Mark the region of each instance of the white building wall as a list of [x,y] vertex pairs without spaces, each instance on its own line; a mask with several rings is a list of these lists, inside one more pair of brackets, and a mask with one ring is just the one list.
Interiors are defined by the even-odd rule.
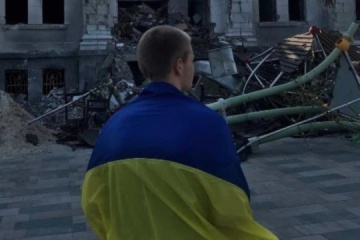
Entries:
[[210,0],[210,22],[211,22],[215,23],[215,27],[214,31],[217,33],[225,33],[227,28],[227,16],[226,11],[227,7],[226,6],[226,1],[228,0]]
[[43,19],[42,8],[42,0],[28,0],[28,24],[42,24]]
[[355,0],[337,0],[335,4],[335,10],[336,14],[335,16],[335,20],[333,24],[333,28],[340,31],[346,31],[349,26],[352,22],[356,20],[356,9]]
[[285,22],[289,21],[288,0],[277,0],[276,3],[277,12],[278,18],[278,22]]

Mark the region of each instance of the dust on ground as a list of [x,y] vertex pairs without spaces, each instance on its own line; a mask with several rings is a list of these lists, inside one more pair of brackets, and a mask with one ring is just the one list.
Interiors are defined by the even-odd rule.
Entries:
[[[30,125],[26,124],[35,118],[19,105],[6,93],[0,90],[0,151],[1,155],[17,155],[46,152],[51,152],[67,148],[68,147],[56,143],[56,139],[52,134],[52,132],[40,123],[36,122]],[[37,138],[39,144],[35,145],[27,141],[25,136],[29,134],[34,138]]]

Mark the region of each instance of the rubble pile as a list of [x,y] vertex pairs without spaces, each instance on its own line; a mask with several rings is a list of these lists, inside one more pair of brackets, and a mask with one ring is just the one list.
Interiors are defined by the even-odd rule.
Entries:
[[[31,104],[26,100],[26,96],[21,94],[15,95],[8,94],[19,106],[25,110],[31,115],[35,117],[39,117],[65,104],[64,93],[65,88],[55,88],[50,91],[48,95],[44,95],[41,100],[41,101],[35,104]],[[60,126],[65,125],[65,109],[64,109],[38,121],[48,128],[54,130],[59,130]],[[80,107],[75,105],[68,107],[68,119],[78,119],[83,117],[83,109]],[[69,103],[73,98],[68,98]],[[72,90],[68,92],[75,92]]]
[[124,51],[120,51],[115,54],[114,59],[112,66],[112,79],[116,82],[123,80],[133,81],[133,75],[127,63],[126,58],[124,54]]
[[195,42],[207,43],[211,37],[211,34],[208,28],[201,26],[201,16],[197,14],[191,17],[184,17],[181,13],[167,14],[163,14],[164,10],[160,8],[156,11],[147,5],[143,3],[140,5],[136,5],[132,7],[128,8],[119,8],[119,19],[117,26],[115,26],[115,34],[117,38],[127,42],[137,43],[144,32],[152,27],[159,25],[169,25],[177,27],[182,30],[188,33],[192,37]]
[[6,93],[0,90],[0,152],[3,154],[21,154],[47,151],[55,140],[54,136],[50,133],[52,132],[38,122],[31,125],[27,125],[27,122],[35,118],[25,110],[18,104]]

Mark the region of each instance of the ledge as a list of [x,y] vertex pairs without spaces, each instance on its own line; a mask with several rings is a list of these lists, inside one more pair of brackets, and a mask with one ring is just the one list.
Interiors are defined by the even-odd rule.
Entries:
[[69,25],[67,24],[17,24],[13,25],[3,25],[3,29],[6,30],[65,30],[67,29]]
[[298,27],[296,26],[301,27],[308,26],[308,22],[306,21],[288,21],[284,22],[259,22],[258,25],[260,27]]

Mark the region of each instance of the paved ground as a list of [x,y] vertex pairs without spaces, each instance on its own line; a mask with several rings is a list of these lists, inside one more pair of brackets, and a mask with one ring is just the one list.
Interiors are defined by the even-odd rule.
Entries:
[[[287,139],[264,145],[243,166],[252,190],[252,203],[256,218],[265,225],[274,231],[281,239],[304,240],[360,240],[360,166],[359,157],[360,151],[359,144],[350,143],[339,138],[328,137],[319,139]],[[49,154],[14,157],[0,156],[0,239],[53,240],[91,240],[96,239],[86,224],[80,207],[80,189],[90,150],[80,150],[73,152],[60,152]]]

